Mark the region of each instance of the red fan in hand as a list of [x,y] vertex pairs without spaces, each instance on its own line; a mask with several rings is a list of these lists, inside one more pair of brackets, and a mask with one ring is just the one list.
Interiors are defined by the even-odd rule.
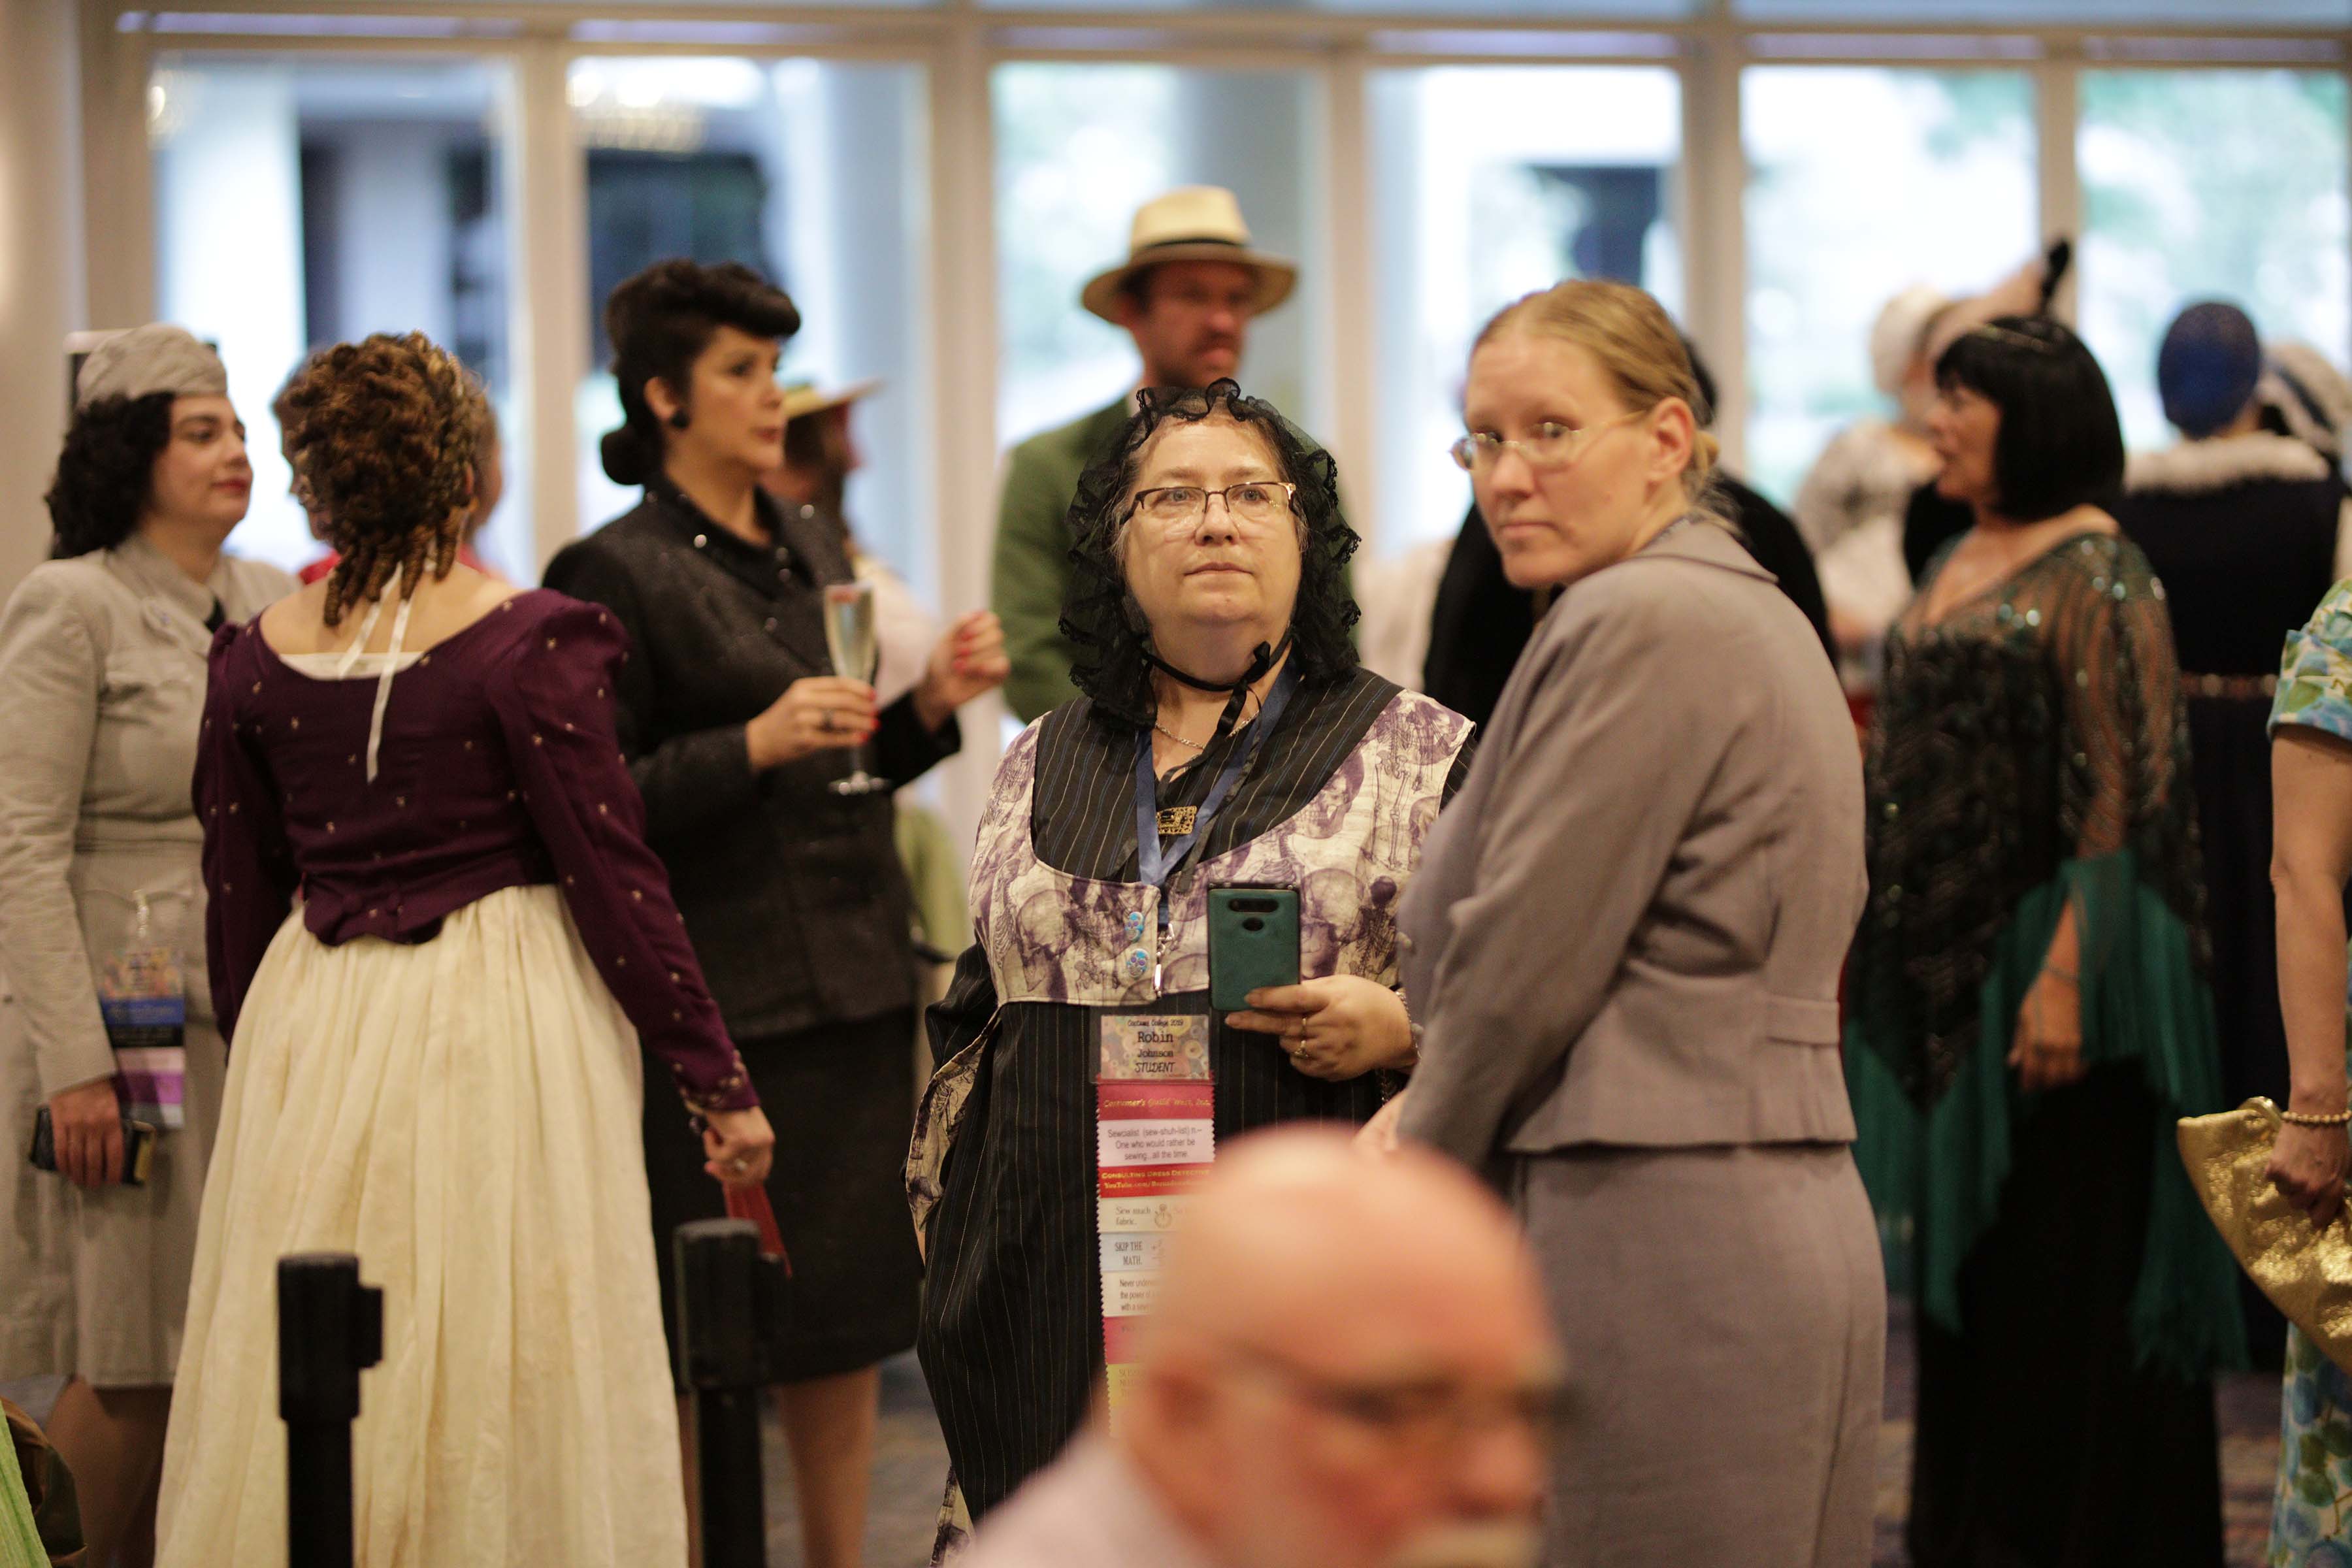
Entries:
[[768,1195],[762,1184],[724,1184],[726,1209],[729,1218],[749,1221],[758,1227],[761,1255],[781,1261],[787,1278],[792,1275],[791,1266]]

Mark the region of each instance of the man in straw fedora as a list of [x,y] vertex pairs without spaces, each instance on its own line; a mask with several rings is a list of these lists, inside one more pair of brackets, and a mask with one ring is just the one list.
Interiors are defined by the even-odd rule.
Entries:
[[[1250,321],[1286,300],[1297,278],[1294,262],[1255,250],[1234,193],[1221,187],[1187,185],[1144,204],[1134,216],[1129,258],[1089,279],[1079,297],[1086,310],[1129,331],[1142,361],[1139,386],[1204,387],[1219,378],[1238,376]],[[1004,479],[993,556],[992,600],[1003,626],[1013,673],[1003,689],[1009,706],[1025,722],[1077,695],[1070,675],[1076,651],[1059,628],[1069,573],[1066,513],[1084,468],[1116,440],[1134,405],[1130,393],[1066,426],[1038,435],[1013,448]]]

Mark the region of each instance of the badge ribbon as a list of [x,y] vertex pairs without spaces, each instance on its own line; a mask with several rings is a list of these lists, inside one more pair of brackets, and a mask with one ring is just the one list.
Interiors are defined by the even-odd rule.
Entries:
[[1213,1161],[1213,1088],[1209,1068],[1209,1020],[1205,1015],[1108,1014],[1099,1019],[1099,1075],[1097,1079],[1097,1201],[1106,1376],[1113,1419],[1126,1401],[1133,1327],[1156,1300],[1164,1237],[1181,1215],[1186,1193]]
[[167,1131],[184,1127],[186,1007],[180,957],[171,946],[152,942],[149,900],[142,894],[137,896],[137,920],[131,943],[101,965],[97,986],[102,1021],[115,1055],[115,1084],[126,1116]]

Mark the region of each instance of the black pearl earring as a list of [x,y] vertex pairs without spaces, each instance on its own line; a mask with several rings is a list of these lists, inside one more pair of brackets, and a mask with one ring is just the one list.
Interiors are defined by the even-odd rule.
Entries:
[[667,422],[673,430],[682,431],[688,428],[690,421],[689,413],[682,406],[670,415]]

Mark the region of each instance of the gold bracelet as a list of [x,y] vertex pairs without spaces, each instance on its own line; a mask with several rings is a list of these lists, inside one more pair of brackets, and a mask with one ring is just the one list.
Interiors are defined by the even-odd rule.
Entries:
[[2352,1124],[2352,1108],[2340,1112],[2326,1114],[2303,1113],[2292,1110],[2282,1110],[2281,1121],[2290,1125],[2307,1127],[2344,1127]]

